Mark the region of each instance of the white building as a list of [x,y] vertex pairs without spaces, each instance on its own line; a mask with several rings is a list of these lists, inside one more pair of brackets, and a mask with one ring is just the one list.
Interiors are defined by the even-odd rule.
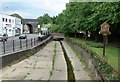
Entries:
[[22,28],[21,19],[15,17],[15,35],[23,34],[22,33],[23,29]]
[[2,35],[2,15],[0,13],[0,35]]
[[[21,19],[19,19],[15,17],[10,16],[5,14],[1,14],[0,12],[0,33],[1,35],[6,34],[10,37],[10,36],[14,36],[18,34],[18,33],[21,34],[22,32],[22,28]],[[18,30],[19,28],[19,32]]]

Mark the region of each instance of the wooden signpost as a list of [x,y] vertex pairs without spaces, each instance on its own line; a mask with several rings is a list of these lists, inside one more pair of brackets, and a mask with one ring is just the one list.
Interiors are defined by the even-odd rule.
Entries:
[[111,33],[109,30],[110,26],[107,22],[103,22],[105,23],[101,24],[101,31],[100,29],[99,34],[102,34],[103,36],[103,57],[105,61],[105,51],[106,41],[107,35],[110,35]]

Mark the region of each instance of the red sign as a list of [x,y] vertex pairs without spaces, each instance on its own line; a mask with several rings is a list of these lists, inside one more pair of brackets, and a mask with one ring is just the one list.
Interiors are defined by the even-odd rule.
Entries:
[[10,24],[6,24],[6,26],[13,26]]

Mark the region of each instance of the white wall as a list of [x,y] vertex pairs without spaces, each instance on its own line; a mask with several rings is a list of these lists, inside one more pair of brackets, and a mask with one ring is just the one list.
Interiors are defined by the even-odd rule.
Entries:
[[0,35],[2,35],[2,15],[0,13]]
[[[16,34],[17,35],[18,34],[22,34],[22,28],[21,19],[17,18],[15,18],[15,29],[17,30]],[[20,30],[19,32],[18,30],[19,28]]]
[[24,33],[29,33],[29,26],[25,24],[24,27]]
[[[2,24],[3,30],[2,28],[2,33],[5,34],[7,33],[9,37],[10,36],[15,36],[15,17],[13,17],[8,15],[2,14]],[[12,22],[9,21],[10,19],[11,21]],[[4,22],[3,20],[4,17]],[[7,21],[6,22],[6,20],[7,20]]]
[[23,34],[23,24],[21,24],[21,34]]
[[[1,14],[0,12],[0,32],[2,35],[7,33],[9,37],[10,36],[14,36],[18,34],[22,34],[23,29],[21,28],[23,27],[21,23],[21,19],[14,17],[4,14]],[[21,31],[18,33],[19,32],[15,30],[17,30],[18,27]],[[4,17],[4,22],[3,20]],[[7,22],[6,20],[7,18]],[[10,21],[11,19],[11,23]]]

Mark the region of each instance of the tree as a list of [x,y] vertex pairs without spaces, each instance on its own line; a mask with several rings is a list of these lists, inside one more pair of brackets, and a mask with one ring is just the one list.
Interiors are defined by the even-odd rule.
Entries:
[[38,22],[42,27],[43,24],[47,24],[52,23],[53,20],[52,19],[48,14],[44,14],[44,15],[37,18]]
[[95,39],[95,40],[99,39],[99,35],[98,33],[100,29],[100,25],[104,22],[107,21],[110,25],[111,26],[110,31],[113,33],[111,34],[116,34],[120,33],[120,28],[118,28],[120,24],[120,2],[98,2],[100,3],[94,2],[92,3],[88,2],[82,3],[74,2],[70,2],[66,4],[66,10],[62,10],[64,11],[58,15],[54,20],[55,20],[56,28],[57,29],[57,26],[61,31],[62,32],[66,34],[69,34],[71,32],[76,32],[80,30],[85,31],[90,31]]

